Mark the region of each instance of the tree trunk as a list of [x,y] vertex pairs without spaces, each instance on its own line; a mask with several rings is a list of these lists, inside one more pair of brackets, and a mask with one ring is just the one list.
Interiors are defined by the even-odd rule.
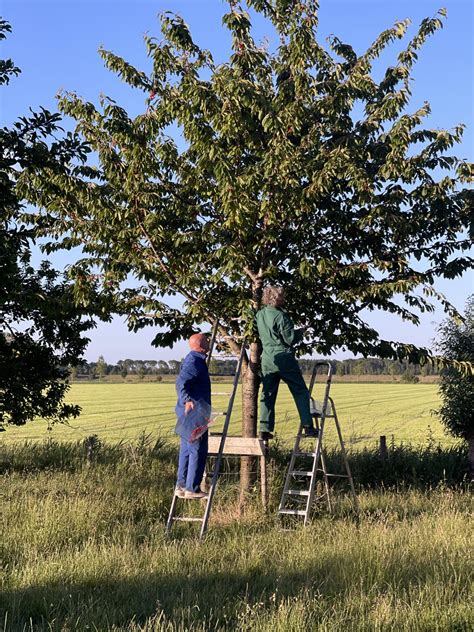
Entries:
[[[242,437],[256,438],[258,417],[258,393],[260,381],[258,372],[260,363],[260,356],[261,352],[259,343],[253,342],[250,346],[249,363],[242,368]],[[240,469],[240,509],[244,506],[246,500],[249,492],[255,480],[255,471],[256,457],[242,457]]]

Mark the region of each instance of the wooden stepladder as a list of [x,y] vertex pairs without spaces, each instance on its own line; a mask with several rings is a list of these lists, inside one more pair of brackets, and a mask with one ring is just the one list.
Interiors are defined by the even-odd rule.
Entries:
[[[207,530],[210,514],[222,463],[223,456],[259,456],[261,464],[262,496],[264,500],[264,505],[266,509],[266,481],[265,470],[266,444],[259,439],[238,437],[228,437],[228,431],[235,399],[239,383],[243,363],[247,353],[245,341],[243,341],[241,350],[233,380],[231,393],[213,393],[213,395],[230,395],[225,413],[225,418],[221,433],[209,434],[209,444],[208,457],[214,457],[215,461],[212,472],[208,471],[204,476],[212,479],[206,496],[197,502],[205,504],[202,516],[176,515],[178,501],[184,502],[185,506],[189,503],[196,503],[196,499],[180,499],[174,492],[166,527],[166,532],[169,533],[175,521],[190,522],[201,522],[200,535],[201,540],[204,536]],[[216,340],[218,323],[215,323],[212,334],[207,362],[209,367]]]
[[[311,409],[318,432],[317,438],[310,438],[305,436],[301,424],[296,438],[285,480],[284,486],[278,510],[279,515],[288,515],[302,517],[304,525],[308,524],[315,501],[325,496],[327,501],[329,511],[332,512],[332,506],[329,482],[330,478],[345,478],[349,482],[354,509],[358,512],[358,502],[334,402],[330,395],[333,371],[331,362],[326,361],[317,361],[313,369],[309,390],[311,399]],[[336,429],[345,468],[345,473],[331,473],[327,471],[325,456],[323,448],[323,439],[325,424],[327,419],[333,419]],[[320,366],[327,366],[327,380],[322,403],[315,401],[311,396],[316,381],[317,371]],[[315,496],[318,473],[323,475],[325,493],[315,499]]]

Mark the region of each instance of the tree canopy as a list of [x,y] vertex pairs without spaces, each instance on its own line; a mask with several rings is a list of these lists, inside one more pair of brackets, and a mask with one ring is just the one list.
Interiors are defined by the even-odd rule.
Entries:
[[[88,341],[82,334],[93,324],[84,315],[84,309],[77,306],[72,285],[45,261],[36,269],[31,265],[31,246],[37,235],[37,229],[21,222],[19,218],[24,209],[15,187],[16,182],[23,169],[47,169],[56,171],[76,157],[84,159],[85,146],[81,140],[69,135],[57,142],[51,137],[58,129],[59,115],[42,110],[27,118],[21,117],[11,129],[0,128],[0,394],[0,428],[9,423],[20,425],[38,416],[54,421],[62,421],[79,414],[79,407],[62,402],[67,389],[68,364],[77,363]],[[21,72],[11,60],[1,60],[0,65],[0,85],[7,85],[11,77]],[[0,20],[0,40],[11,30],[7,22]]]
[[[263,283],[278,283],[287,287],[289,309],[295,319],[310,326],[303,350],[328,354],[339,346],[356,353],[393,357],[408,355],[413,360],[427,353],[394,341],[385,341],[364,319],[365,310],[385,310],[417,324],[420,312],[433,310],[431,299],[436,296],[450,315],[456,310],[435,290],[436,277],[455,278],[473,264],[466,251],[471,244],[473,191],[461,186],[473,180],[473,166],[448,152],[462,137],[463,124],[451,130],[423,128],[430,104],[408,113],[411,73],[425,40],[443,25],[444,11],[425,20],[380,80],[373,78],[372,66],[392,42],[405,37],[410,23],[404,20],[383,31],[362,55],[333,35],[325,46],[317,40],[318,4],[315,0],[248,0],[247,7],[265,15],[280,41],[275,50],[253,39],[250,15],[242,2],[231,2],[222,24],[232,34],[232,54],[226,63],[215,63],[211,52],[196,44],[183,18],[166,11],[161,17],[162,40],[146,35],[145,44],[153,69],[147,74],[110,51],[99,50],[107,67],[145,96],[144,112],[133,118],[113,99],[103,96],[98,107],[70,91],[59,98],[60,110],[77,121],[77,131],[96,153],[96,162],[72,161],[64,171],[32,167],[21,174],[22,191],[42,212],[30,219],[40,224],[43,235],[55,236],[48,249],[82,247],[84,255],[71,269],[78,295],[86,296],[92,284],[114,296],[116,312],[126,313],[134,330],[151,324],[163,329],[155,338],[156,345],[170,345],[189,334],[197,324],[219,318],[228,332],[250,331],[254,310],[259,308]],[[183,296],[183,308],[173,307],[168,296]],[[135,278],[135,287],[123,282]]]
[[[442,400],[442,404],[438,412],[446,428],[452,435],[465,439],[469,444],[469,454],[472,471],[474,475],[474,375],[465,374],[455,367],[451,366],[444,369],[441,375],[439,389]],[[474,363],[474,295],[470,296],[466,305],[465,316],[463,320],[448,319],[440,326],[438,344],[439,350],[445,357],[450,358],[459,362]]]

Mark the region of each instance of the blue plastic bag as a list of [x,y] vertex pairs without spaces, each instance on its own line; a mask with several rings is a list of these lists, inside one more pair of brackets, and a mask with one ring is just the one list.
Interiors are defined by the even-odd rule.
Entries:
[[194,408],[187,413],[179,416],[176,424],[175,431],[179,436],[192,443],[196,441],[207,431],[208,427],[215,417],[215,413],[213,413],[209,404],[203,400],[194,401]]

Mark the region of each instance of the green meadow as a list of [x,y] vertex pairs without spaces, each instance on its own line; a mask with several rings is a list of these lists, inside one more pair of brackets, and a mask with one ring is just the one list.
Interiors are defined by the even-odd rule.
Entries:
[[[175,481],[177,445],[174,429],[174,383],[73,383],[67,399],[83,406],[82,415],[68,425],[56,425],[51,430],[43,419],[21,428],[10,428],[0,436],[0,632],[230,632],[308,632],[386,632],[470,632],[474,629],[473,600],[474,572],[471,551],[474,502],[466,474],[467,449],[446,435],[434,412],[439,403],[436,384],[335,383],[332,392],[348,448],[361,511],[354,515],[345,486],[334,487],[334,514],[329,516],[325,505],[316,505],[312,522],[304,529],[297,523],[281,525],[276,514],[289,454],[288,449],[297,425],[297,413],[287,388],[282,386],[277,405],[278,441],[272,442],[268,467],[269,511],[264,514],[256,486],[243,513],[238,504],[238,460],[226,460],[217,490],[207,537],[201,544],[196,538],[196,525],[179,524],[167,538],[164,529]],[[340,471],[340,457],[329,418],[326,439],[329,471]],[[92,465],[86,462],[82,440],[95,433],[100,439]],[[378,437],[383,434],[388,438],[388,459],[381,461],[377,448]],[[241,406],[238,398],[230,433],[238,435]],[[213,386],[214,393],[229,393],[231,384],[220,381]],[[215,394],[214,409],[225,410],[227,396]],[[194,516],[200,512],[199,503],[185,506]],[[321,389],[314,398],[322,399]]]
[[[94,382],[72,384],[67,400],[82,406],[82,415],[68,425],[56,425],[50,431],[45,420],[38,420],[20,428],[10,428],[0,436],[0,441],[8,443],[27,440],[43,440],[48,437],[62,441],[77,441],[94,434],[109,442],[134,439],[144,433],[153,437],[173,438],[175,395],[174,383],[125,383],[111,384]],[[446,445],[452,444],[453,440],[446,435],[434,411],[440,405],[436,384],[364,383],[337,383],[332,386],[332,393],[345,439],[349,446],[356,448],[374,445],[380,435],[386,435],[388,442],[405,443],[421,444],[429,440]],[[282,384],[277,402],[277,433],[284,442],[289,441],[294,435],[298,420],[295,406],[287,387]],[[238,435],[240,431],[241,402],[237,396],[232,419],[230,434]],[[227,404],[226,395],[214,395],[213,406],[216,410],[224,411]],[[215,393],[229,393],[232,386],[228,383],[218,382],[212,386]],[[326,442],[329,447],[334,444],[335,437],[328,419]],[[322,387],[318,386],[314,394],[317,399],[323,399]]]
[[[335,512],[331,517],[323,506],[306,529],[296,523],[283,530],[276,514],[287,454],[273,448],[269,469],[270,505],[268,515],[263,513],[255,490],[245,513],[238,512],[237,470],[222,477],[217,490],[208,535],[203,543],[196,540],[196,525],[179,524],[169,538],[163,532],[175,478],[177,450],[162,440],[148,446],[143,443],[101,444],[96,460],[88,468],[81,444],[46,442],[4,447],[4,467],[0,492],[0,626],[1,632],[251,632],[471,632],[474,628],[473,596],[472,521],[474,498],[462,474],[467,450],[396,448],[382,465],[375,450],[366,449],[351,455],[361,510],[359,520],[350,510],[349,498],[341,491],[335,493]],[[442,481],[451,468],[453,483]],[[430,472],[439,483],[432,484],[425,479]],[[196,502],[187,511],[200,512]],[[387,484],[394,474],[399,483]]]

